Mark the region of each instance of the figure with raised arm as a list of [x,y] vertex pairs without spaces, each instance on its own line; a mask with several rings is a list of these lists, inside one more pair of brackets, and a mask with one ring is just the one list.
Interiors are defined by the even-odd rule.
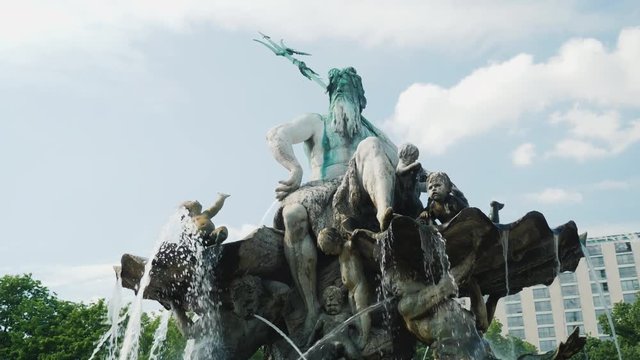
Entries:
[[212,206],[202,212],[202,205],[197,201],[187,201],[182,204],[183,207],[187,209],[189,216],[194,224],[196,233],[203,243],[203,245],[207,246],[220,243],[226,239],[228,235],[228,230],[224,225],[216,228],[211,220],[221,209],[223,206],[225,201],[230,195],[222,193],[218,193],[218,198]]
[[395,179],[395,170],[397,163],[397,148],[388,138],[360,114],[367,104],[361,79],[354,68],[330,69],[327,90],[330,98],[329,115],[305,114],[290,122],[271,129],[266,137],[274,158],[289,171],[289,179],[280,182],[276,190],[276,197],[283,202],[281,212],[284,231],[284,249],[294,282],[306,306],[307,314],[305,329],[309,330],[313,325],[317,316],[319,307],[316,294],[316,274],[317,250],[313,240],[322,227],[313,229],[314,224],[309,221],[309,207],[320,205],[307,203],[308,196],[289,196],[301,187],[302,168],[294,153],[292,145],[303,143],[309,160],[311,184],[325,184],[328,188],[324,197],[328,201],[323,207],[332,208],[331,200],[345,173],[349,173],[342,183],[348,183],[349,192],[366,194],[374,205],[380,230],[386,229],[392,217]]

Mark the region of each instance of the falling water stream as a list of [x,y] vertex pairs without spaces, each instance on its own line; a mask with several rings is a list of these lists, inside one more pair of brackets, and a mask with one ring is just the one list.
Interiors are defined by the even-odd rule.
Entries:
[[272,323],[266,319],[256,314],[252,315],[262,321],[272,328],[288,342],[292,347],[300,356],[300,358],[306,360],[305,356],[301,351],[295,344],[285,333]]
[[257,226],[261,226],[266,225],[265,223],[268,215],[270,214],[279,202],[278,200],[275,200],[269,207],[265,212]]
[[591,275],[597,285],[598,293],[601,304],[603,305],[605,310],[605,314],[612,332],[612,336],[618,355],[618,359],[622,360],[621,350],[618,341],[615,330],[610,308],[605,300],[605,296],[597,276],[593,265],[591,262],[588,250],[586,246],[586,234],[580,235],[580,242],[583,254],[585,259]]
[[168,327],[169,320],[171,316],[172,312],[170,311],[164,311],[161,316],[159,325],[154,334],[154,341],[151,348],[149,360],[157,360],[160,353],[160,348],[163,344],[166,338]]
[[192,359],[192,355],[194,351],[195,345],[195,339],[188,339],[186,342],[185,348],[183,352],[183,360],[190,360]]
[[505,266],[505,278],[506,296],[510,295],[509,277],[508,256],[509,250],[508,245],[510,230],[506,228],[502,228],[504,229],[500,229],[500,238],[502,246]]
[[[389,297],[382,300],[365,308],[348,318],[342,323],[334,328],[311,346],[304,354],[300,354],[302,358],[310,353],[314,349],[328,339],[332,338],[335,334],[342,330],[350,323],[356,319],[360,316],[366,313],[374,310],[380,307],[385,305],[396,297]],[[282,335],[286,337],[281,331],[278,332]]]
[[426,360],[428,352],[430,347],[428,346],[426,346],[424,351],[423,360]]
[[164,226],[160,235],[145,265],[144,272],[137,288],[137,293],[134,301],[129,310],[129,319],[119,356],[119,360],[136,360],[138,355],[139,339],[141,328],[142,302],[144,297],[144,293],[151,280],[150,274],[151,274],[153,259],[155,258],[163,243],[168,242],[178,242],[187,227],[188,211],[182,206],[170,219],[168,223]]
[[561,268],[561,264],[559,254],[559,232],[554,231],[553,234],[554,245],[555,251],[555,274],[556,276],[560,274]]
[[[109,340],[107,360],[114,360],[118,357],[120,360],[137,359],[139,344],[138,342],[141,330],[142,303],[144,292],[150,281],[150,275],[152,267],[152,261],[156,256],[162,244],[168,242],[177,242],[187,227],[187,210],[181,207],[169,220],[162,230],[157,242],[154,246],[149,258],[145,265],[144,272],[137,287],[137,294],[126,315],[120,316],[122,308],[122,285],[119,266],[114,268],[117,274],[117,281],[112,294],[108,307],[108,319],[110,326],[109,330],[102,337],[97,344],[89,360],[93,360],[105,343]],[[128,317],[129,320],[124,335],[121,348],[118,350],[118,339],[122,330],[120,325]],[[167,319],[163,321],[168,322],[168,314]]]
[[110,327],[108,331],[101,337],[90,357],[89,360],[93,360],[104,344],[109,340],[108,355],[108,359],[113,359],[117,350],[117,342],[120,331],[120,324],[124,318],[119,316],[122,308],[122,283],[120,275],[120,268],[114,268],[116,271],[116,282],[110,299],[108,302],[107,314]]

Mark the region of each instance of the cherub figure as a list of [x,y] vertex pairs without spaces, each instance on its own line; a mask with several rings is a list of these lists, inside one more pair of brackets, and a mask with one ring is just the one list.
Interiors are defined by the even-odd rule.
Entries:
[[469,207],[468,202],[464,195],[451,181],[447,174],[443,172],[431,172],[427,178],[427,185],[428,199],[426,207],[421,215],[422,218],[426,218],[433,221],[437,219],[441,223],[445,223],[449,221],[463,209]]
[[[324,312],[320,314],[313,330],[307,342],[307,347],[311,347],[317,340],[321,339],[324,335],[328,334],[338,326],[342,325],[348,318],[349,314],[343,311],[343,295],[341,289],[335,286],[329,286],[322,292]],[[362,357],[349,335],[348,326],[345,326],[342,330],[338,331],[329,338],[324,340],[342,352],[342,356],[348,359],[358,359]]]
[[226,239],[228,234],[227,228],[223,226],[216,228],[211,220],[221,209],[223,206],[225,201],[230,195],[222,193],[218,193],[218,197],[214,204],[209,208],[203,211],[202,210],[202,205],[197,201],[188,201],[183,203],[182,206],[187,209],[192,220],[195,226],[196,233],[202,240],[204,245],[207,246],[220,243]]
[[[348,290],[351,309],[354,314],[364,309],[368,306],[371,292],[365,277],[363,265],[360,255],[350,239],[346,241],[336,228],[325,228],[319,233],[318,240],[318,246],[326,255],[335,255],[339,256],[340,269],[342,282]],[[363,313],[360,317],[360,337],[358,343],[361,349],[366,345],[371,327],[371,319],[369,314]]]
[[419,199],[421,192],[427,192],[426,181],[426,172],[418,160],[419,154],[419,150],[414,144],[406,143],[401,146],[398,153],[399,162],[396,168],[396,178],[397,178],[395,195],[394,210],[401,214],[413,217],[417,216],[422,209],[422,204]]

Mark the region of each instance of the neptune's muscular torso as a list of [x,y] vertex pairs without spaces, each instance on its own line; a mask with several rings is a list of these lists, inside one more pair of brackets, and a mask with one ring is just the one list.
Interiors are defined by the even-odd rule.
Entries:
[[329,180],[344,175],[348,165],[360,142],[370,136],[377,136],[380,132],[363,119],[363,123],[358,132],[354,137],[348,137],[330,129],[329,118],[323,115],[322,119],[324,124],[322,133],[318,136],[308,140],[305,144],[305,150],[310,161],[311,173],[311,180]]

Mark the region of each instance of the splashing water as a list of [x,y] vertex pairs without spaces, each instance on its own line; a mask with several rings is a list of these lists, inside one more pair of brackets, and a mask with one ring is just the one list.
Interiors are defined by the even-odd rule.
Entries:
[[184,207],[180,207],[163,228],[158,240],[154,246],[149,258],[145,265],[144,272],[137,289],[137,294],[135,299],[129,310],[129,320],[120,352],[119,360],[136,360],[138,355],[139,339],[141,328],[142,302],[144,296],[144,292],[149,284],[151,279],[150,275],[152,268],[153,259],[155,258],[163,243],[170,242],[176,243],[180,240],[181,236],[189,226],[193,226],[188,220],[188,212]]
[[188,339],[186,343],[185,348],[183,354],[183,360],[190,360],[192,359],[192,355],[195,347],[195,340],[193,339]]
[[279,202],[278,200],[274,200],[273,202],[265,212],[260,221],[257,226],[261,226],[266,225],[268,224],[265,224],[267,218],[270,213],[272,213],[277,204],[279,204]]
[[426,346],[424,351],[423,360],[426,360],[427,359],[427,355],[430,347],[428,346]]
[[555,251],[555,273],[556,275],[560,274],[561,268],[561,264],[559,256],[559,235],[561,235],[557,232],[555,231],[553,232],[553,236]]
[[169,320],[171,316],[171,311],[164,311],[162,314],[159,325],[154,334],[154,341],[150,351],[150,355],[149,360],[157,360],[160,352],[160,347],[164,342],[167,333]]
[[107,306],[108,314],[108,322],[110,326],[109,330],[102,336],[88,360],[93,360],[95,356],[105,343],[109,339],[108,355],[108,359],[114,359],[117,348],[117,342],[120,331],[120,324],[124,318],[119,317],[122,307],[122,281],[120,275],[120,269],[115,269],[117,274],[117,279],[110,299]]
[[198,241],[191,241],[193,248],[195,257],[194,274],[194,281],[191,296],[195,302],[198,314],[201,317],[194,323],[200,331],[195,341],[194,345],[195,357],[199,358],[204,351],[209,355],[204,358],[219,359],[226,359],[222,341],[222,331],[220,324],[219,304],[217,300],[217,291],[215,279],[215,270],[219,255],[218,246],[212,246],[207,248],[203,248]]
[[508,243],[510,230],[505,228],[500,230],[500,239],[502,246],[505,265],[505,278],[506,296],[510,295],[509,277],[508,258]]
[[583,238],[586,243],[586,234],[581,235],[581,247],[588,267],[591,275],[598,285],[596,286],[601,304],[603,304],[605,310],[605,314],[607,318],[612,334],[613,339],[618,355],[618,359],[622,360],[622,356],[621,351],[615,330],[610,308],[608,304],[605,300],[604,292],[603,291],[597,276],[593,265],[590,260],[589,252],[582,238]]
[[[431,236],[427,238],[432,242],[435,252],[438,257],[438,261],[440,265],[440,277],[448,276],[455,285],[455,279],[451,275],[449,271],[450,269],[450,264],[446,250],[446,241],[438,230]],[[427,261],[427,255],[425,254],[425,261]],[[421,233],[421,237],[426,236],[426,235]],[[435,285],[435,278],[434,283]]]
[[290,338],[276,326],[272,323],[266,319],[256,314],[252,315],[262,321],[272,328],[285,339],[300,356],[300,358],[306,360],[306,357]]
[[374,310],[380,307],[385,305],[389,302],[396,298],[393,296],[382,300],[376,303],[365,308],[348,318],[341,324],[333,328],[330,332],[326,334],[309,348],[304,354],[300,354],[303,359],[304,355],[308,355],[311,351],[328,339],[329,339],[338,332],[343,330],[347,325],[356,319],[360,316],[366,313]]

